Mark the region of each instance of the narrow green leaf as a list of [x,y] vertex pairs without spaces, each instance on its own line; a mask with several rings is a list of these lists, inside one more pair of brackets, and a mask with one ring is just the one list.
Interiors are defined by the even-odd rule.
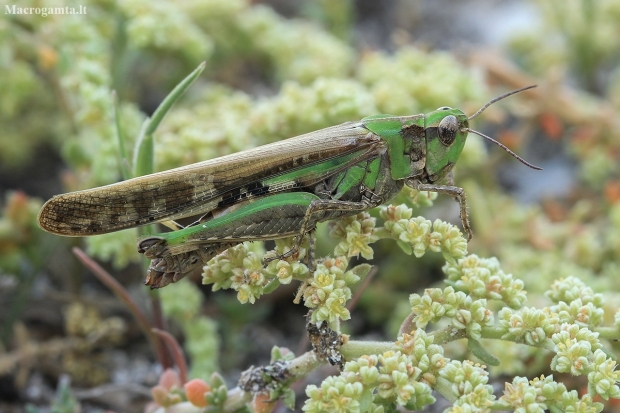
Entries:
[[608,349],[604,347],[599,348],[605,353],[607,357],[613,359],[611,360],[615,360],[616,358],[615,354],[611,351]]
[[51,408],[51,413],[70,413],[79,410],[78,402],[77,401],[71,392],[69,382],[69,378],[61,380],[58,385],[56,392],[55,399],[52,403]]
[[408,255],[411,255],[413,252],[411,245],[401,240],[396,240],[397,244],[402,251]]
[[479,359],[484,363],[488,365],[495,366],[501,365],[498,358],[489,352],[483,347],[479,341],[474,339],[470,337],[468,340],[468,347],[471,352]]
[[173,105],[183,94],[193,82],[202,72],[206,66],[206,62],[202,62],[195,70],[176,86],[158,107],[153,114],[146,133],[148,135],[153,134],[169,110]]
[[134,152],[134,176],[143,176],[154,172],[154,140],[153,135],[159,125],[169,110],[201,73],[204,69],[206,62],[202,62],[195,70],[176,86],[158,107],[151,118],[147,118],[143,124],[136,144],[136,148]]
[[263,291],[264,294],[268,294],[271,293],[277,289],[280,285],[280,280],[277,278],[275,278],[269,282],[265,287]]
[[360,411],[364,412],[369,410],[373,399],[373,395],[372,390],[368,389],[364,389],[362,392],[359,402],[360,404]]
[[215,372],[210,376],[209,383],[213,389],[218,388],[222,386],[225,386],[226,383],[222,376],[219,373]]
[[143,123],[136,143],[136,147],[134,151],[134,159],[133,163],[134,171],[134,176],[136,177],[150,174],[154,172],[154,149],[153,134],[147,134],[146,131],[150,122],[148,117]]
[[295,393],[291,388],[287,388],[282,390],[282,400],[284,404],[287,408],[291,410],[295,410]]
[[270,362],[272,364],[279,360],[283,359],[282,351],[281,351],[280,347],[276,346],[274,346],[271,351],[271,355]]
[[351,269],[352,272],[360,278],[360,280],[363,280],[373,268],[373,266],[365,263],[356,266]]

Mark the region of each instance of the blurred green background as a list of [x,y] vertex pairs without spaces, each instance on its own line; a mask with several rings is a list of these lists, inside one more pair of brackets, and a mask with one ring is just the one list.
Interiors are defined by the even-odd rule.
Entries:
[[[468,252],[499,259],[503,270],[525,281],[529,306],[548,306],[544,293],[556,278],[575,276],[606,298],[606,307],[616,309],[620,301],[620,0],[461,1],[359,0],[252,1],[248,0],[140,0],[18,1],[18,7],[86,6],[86,14],[62,15],[2,14],[0,29],[0,411],[25,411],[26,403],[44,408],[60,401],[56,387],[69,377],[73,400],[85,411],[142,409],[161,370],[148,343],[123,304],[73,257],[70,247],[81,246],[116,277],[148,315],[153,311],[135,248],[136,230],[85,239],[66,239],[43,233],[35,223],[41,203],[55,194],[108,184],[121,180],[117,130],[128,148],[132,148],[142,123],[179,82],[205,60],[205,71],[168,115],[155,135],[156,170],[163,170],[220,156],[377,113],[420,114],[447,105],[472,113],[493,96],[534,83],[539,87],[495,105],[474,121],[473,128],[494,137],[545,171],[532,171],[472,134],[455,169],[455,182],[467,191],[474,236]],[[217,369],[233,384],[245,367],[267,363],[272,345],[303,351],[305,308],[291,304],[296,285],[283,287],[250,306],[237,303],[234,292],[211,292],[194,278],[163,289],[161,298],[169,329],[184,341],[194,377],[204,377]],[[442,255],[430,253],[420,259],[402,254],[391,242],[376,243],[373,262],[380,269],[343,328],[358,338],[392,340],[409,309],[408,294],[443,284]],[[489,341],[489,350],[502,357],[502,365],[490,371],[509,377],[516,374],[532,377],[545,373],[543,355],[527,347]],[[415,212],[426,217],[459,223],[457,206],[450,197],[440,196],[433,206]],[[324,227],[319,230],[318,256],[325,256],[333,247]],[[467,348],[455,342],[451,357],[466,357]],[[576,379],[570,389],[584,385]],[[114,90],[118,101],[115,119]]]

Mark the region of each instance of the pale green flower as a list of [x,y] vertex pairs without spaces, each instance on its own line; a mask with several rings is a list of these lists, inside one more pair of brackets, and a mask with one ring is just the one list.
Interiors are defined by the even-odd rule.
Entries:
[[498,315],[500,327],[504,328],[505,334],[501,337],[505,339],[522,340],[531,345],[539,345],[545,342],[559,327],[559,320],[556,314],[550,313],[547,308],[543,310],[525,307],[519,310],[515,310],[505,307],[499,311]]
[[545,294],[549,298],[556,303],[563,302],[570,303],[578,299],[585,304],[591,303],[596,307],[602,307],[605,302],[603,295],[599,293],[594,293],[592,289],[579,279],[576,277],[571,276],[554,281],[550,288]]
[[606,400],[610,398],[620,398],[620,389],[616,383],[620,380],[620,372],[616,370],[618,364],[612,359],[607,357],[607,356],[600,348],[594,352],[593,358],[592,369],[588,376],[589,385],[595,389],[597,394],[598,394]]
[[325,259],[322,263],[318,265],[313,277],[309,281],[309,285],[304,291],[304,304],[309,308],[313,308],[312,319],[313,322],[327,321],[331,322],[337,319],[345,320],[350,318],[350,314],[346,307],[346,303],[350,299],[352,294],[349,286],[359,281],[361,277],[365,277],[370,269],[368,265],[363,264],[355,267],[348,271],[345,271],[348,264],[346,257],[339,257],[331,259]]
[[571,324],[575,323],[581,326],[600,326],[603,322],[604,311],[602,308],[598,308],[591,302],[582,305],[582,299],[577,299],[567,304],[561,300],[557,305],[550,307],[551,311],[558,314],[559,320],[562,323],[566,323]]
[[372,217],[365,211],[354,216],[346,217],[336,221],[331,225],[330,236],[342,239],[333,251],[337,255],[343,255],[349,257],[354,257],[361,254],[364,259],[372,259],[374,253],[369,244],[377,241],[378,237],[374,235],[374,228],[376,223],[376,219]]
[[309,413],[333,412],[338,413],[350,413],[360,412],[360,401],[363,391],[363,387],[361,383],[348,383],[342,376],[338,377],[330,376],[321,383],[321,388],[310,384],[306,389],[307,399],[302,410]]
[[506,274],[500,269],[499,262],[496,258],[483,259],[474,254],[472,254],[464,258],[460,259],[455,263],[448,262],[444,265],[443,270],[448,277],[447,283],[461,290],[468,291],[471,296],[475,298],[484,298],[498,300],[502,300],[513,308],[520,308],[527,298],[523,281],[515,278],[510,274]]

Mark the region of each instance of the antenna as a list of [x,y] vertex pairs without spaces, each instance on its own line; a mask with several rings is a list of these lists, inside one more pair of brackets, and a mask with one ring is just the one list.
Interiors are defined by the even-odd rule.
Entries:
[[[533,165],[526,161],[511,150],[503,144],[492,138],[488,136],[477,131],[473,130],[469,128],[462,128],[461,131],[465,132],[465,131],[473,133],[486,139],[492,142],[500,147],[506,151],[512,156],[518,160],[522,163],[531,168],[537,170],[542,170],[543,168]],[[510,96],[533,88],[538,85],[532,85],[523,88],[506,93],[495,98],[491,100],[487,103],[471,116],[468,119],[468,121],[473,119],[479,115],[487,108],[491,105],[505,98]]]
[[492,138],[488,136],[477,131],[473,130],[469,128],[462,128],[461,131],[467,131],[473,133],[486,139],[494,143],[506,151],[522,163],[531,168],[537,170],[542,170],[543,168],[534,165],[526,161],[511,150],[503,144]]
[[469,120],[473,119],[479,115],[487,108],[494,103],[495,103],[505,98],[518,93],[537,87],[537,85],[531,85],[526,87],[506,93],[497,97],[493,99],[487,103],[481,108],[471,116],[467,119]]

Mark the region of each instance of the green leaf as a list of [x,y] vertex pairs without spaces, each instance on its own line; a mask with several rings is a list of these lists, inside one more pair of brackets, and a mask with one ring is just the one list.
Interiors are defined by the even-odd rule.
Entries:
[[221,375],[216,372],[211,375],[209,382],[212,388],[217,388],[226,385],[225,381]]
[[138,139],[136,145],[134,160],[134,176],[140,176],[149,174],[154,172],[154,140],[153,135],[157,128],[173,105],[183,94],[204,69],[206,63],[202,62],[195,70],[176,86],[158,107],[151,118],[147,118],[143,125]]
[[295,393],[291,388],[287,388],[282,390],[282,396],[281,398],[286,407],[291,410],[295,410]]
[[134,157],[133,164],[134,170],[133,175],[136,177],[150,174],[154,172],[154,143],[153,136],[146,134],[150,121],[150,119],[146,118],[142,125],[140,133],[136,142],[136,147],[134,151]]
[[56,394],[55,399],[52,404],[51,409],[51,413],[72,413],[79,410],[77,401],[72,394],[69,385],[68,380],[60,380]]
[[411,255],[413,252],[411,245],[401,240],[396,240],[397,244],[401,249],[402,251],[408,255]]
[[479,359],[483,362],[488,365],[495,366],[499,366],[500,362],[498,358],[490,353],[483,347],[479,341],[472,338],[468,338],[468,346],[471,352]]
[[147,134],[153,134],[169,110],[173,105],[185,92],[194,81],[195,81],[205,68],[206,62],[202,62],[195,70],[176,86],[158,107],[153,114],[148,128],[146,131]]
[[362,280],[365,278],[372,269],[373,266],[365,263],[361,264],[354,267],[349,271],[351,271]]
[[361,396],[359,401],[360,405],[360,411],[364,412],[369,410],[371,404],[373,400],[373,393],[372,389],[364,389]]

